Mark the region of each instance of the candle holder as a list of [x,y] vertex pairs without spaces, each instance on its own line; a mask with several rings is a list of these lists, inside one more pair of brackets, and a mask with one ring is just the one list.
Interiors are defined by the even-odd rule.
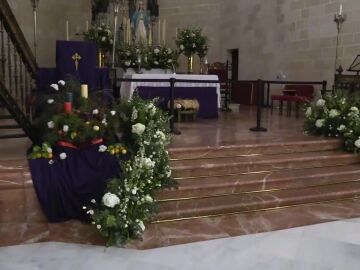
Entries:
[[138,67],[137,74],[142,74],[141,67],[142,62],[141,55],[138,55],[137,57],[137,61]]
[[39,0],[30,0],[33,10],[33,14],[34,32],[34,51],[35,61],[37,58],[37,9],[39,4]]
[[[339,39],[342,28],[343,25],[346,20],[346,14],[342,14],[341,11],[339,14],[335,14],[334,17],[334,22],[336,23],[337,29],[336,46],[335,59],[334,70],[334,74],[336,74],[337,69],[338,65],[338,61],[339,55],[338,51],[339,47]],[[335,76],[334,78],[334,86],[335,84]]]
[[124,0],[113,0],[114,14],[114,27],[113,40],[112,57],[112,68],[115,68],[115,52],[116,48],[117,34],[117,25],[118,15],[120,7],[121,2],[124,2]]

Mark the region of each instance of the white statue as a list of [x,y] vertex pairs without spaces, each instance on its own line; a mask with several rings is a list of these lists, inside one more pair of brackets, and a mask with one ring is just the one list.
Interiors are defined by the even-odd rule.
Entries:
[[147,40],[148,34],[150,30],[151,24],[149,12],[144,8],[144,3],[141,1],[138,2],[138,7],[137,9],[132,16],[131,25],[132,31],[135,37],[135,42],[138,43],[147,44],[148,38]]

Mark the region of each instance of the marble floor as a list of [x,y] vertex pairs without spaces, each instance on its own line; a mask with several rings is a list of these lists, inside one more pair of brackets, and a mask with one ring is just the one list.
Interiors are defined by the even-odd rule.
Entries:
[[28,270],[49,269],[53,270],[68,269],[109,269],[134,270],[138,269],[155,270],[191,269],[258,270],[360,270],[360,218],[356,219],[346,220],[272,232],[196,243],[142,251],[124,249],[57,243],[52,242],[0,248],[0,270]]

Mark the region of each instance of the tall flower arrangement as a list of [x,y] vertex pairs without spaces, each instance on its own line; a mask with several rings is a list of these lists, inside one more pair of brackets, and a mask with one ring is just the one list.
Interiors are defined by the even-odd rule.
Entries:
[[343,96],[345,95],[337,94],[332,96],[326,96],[319,99],[313,104],[306,107],[304,128],[305,132],[314,135],[329,137],[334,137],[341,138],[344,142],[344,146],[347,151],[354,152],[360,152],[360,122],[359,103],[358,98]]
[[131,101],[122,103],[118,106],[119,120],[123,131],[125,144],[131,153],[130,159],[122,163],[122,173],[120,177],[109,182],[107,189],[103,197],[101,202],[92,201],[92,205],[84,207],[93,220],[93,224],[108,241],[107,245],[122,245],[130,239],[139,237],[145,229],[146,224],[151,218],[156,208],[154,197],[154,191],[174,184],[171,180],[171,171],[169,165],[169,159],[166,147],[170,139],[168,128],[168,116],[156,108],[153,101],[144,101],[135,95]]
[[176,44],[178,48],[180,53],[184,53],[186,56],[190,56],[197,53],[202,54],[207,53],[208,48],[207,39],[202,33],[202,29],[200,28],[186,28],[182,29],[178,32],[176,40]]
[[110,50],[112,47],[113,41],[113,37],[112,32],[109,26],[103,23],[99,23],[101,24],[96,24],[91,27],[88,31],[84,33],[85,39],[85,40],[95,42],[98,48],[98,49],[106,51]]

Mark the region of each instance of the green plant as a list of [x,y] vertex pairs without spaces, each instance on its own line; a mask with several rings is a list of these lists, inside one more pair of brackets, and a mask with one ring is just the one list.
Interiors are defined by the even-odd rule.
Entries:
[[193,54],[197,53],[201,56],[203,56],[207,54],[208,48],[208,41],[207,37],[203,36],[201,28],[184,28],[179,31],[177,36],[176,41],[175,41],[180,53],[184,53],[186,56],[190,56]]
[[98,48],[107,51],[111,49],[113,44],[113,39],[112,32],[109,26],[103,23],[99,24],[96,24],[91,27],[88,31],[84,33],[85,40],[95,42]]

